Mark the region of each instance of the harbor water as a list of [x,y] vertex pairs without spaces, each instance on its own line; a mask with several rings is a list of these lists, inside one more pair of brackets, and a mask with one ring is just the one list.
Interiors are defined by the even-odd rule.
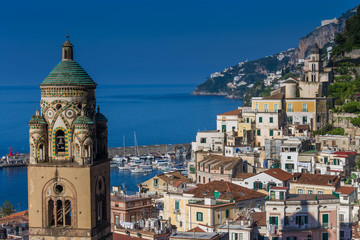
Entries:
[[[104,86],[100,84],[96,91],[97,102],[103,114],[108,118],[109,140],[109,147],[121,147],[125,136],[125,146],[134,146],[134,131],[136,135],[138,145],[189,143],[195,140],[196,132],[216,128],[216,114],[235,109],[242,104],[242,100],[232,100],[214,96],[193,96],[189,94],[193,91],[196,85],[126,85]],[[38,86],[0,87],[0,111],[3,112],[0,127],[1,132],[0,139],[0,153],[5,156],[10,146],[17,152],[29,152],[28,139],[28,122],[31,116],[39,106],[40,98],[40,90]],[[15,168],[0,168],[0,204],[6,200],[10,200],[17,209],[27,209],[27,180],[26,167],[17,167]],[[111,172],[111,185],[120,185],[124,183],[129,192],[137,192],[137,184],[150,178],[161,172],[156,170],[146,175],[140,174],[133,174],[129,171],[120,171],[114,168]]]

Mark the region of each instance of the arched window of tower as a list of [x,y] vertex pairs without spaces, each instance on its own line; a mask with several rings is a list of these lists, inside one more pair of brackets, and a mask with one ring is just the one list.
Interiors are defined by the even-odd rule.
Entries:
[[56,154],[63,153],[65,152],[65,135],[63,131],[62,130],[58,130],[55,135],[55,142]]

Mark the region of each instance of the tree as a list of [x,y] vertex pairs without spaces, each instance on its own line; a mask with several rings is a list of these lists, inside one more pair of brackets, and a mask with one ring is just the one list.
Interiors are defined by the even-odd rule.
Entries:
[[0,208],[0,216],[4,217],[12,214],[15,212],[14,206],[7,200],[5,200]]

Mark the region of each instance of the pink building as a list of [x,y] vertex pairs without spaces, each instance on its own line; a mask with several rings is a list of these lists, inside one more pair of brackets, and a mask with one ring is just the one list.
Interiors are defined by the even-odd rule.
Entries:
[[275,187],[270,190],[269,199],[266,203],[265,207],[267,226],[267,234],[270,240],[277,240],[281,239],[294,240],[304,239],[319,240],[325,240],[350,239],[350,237],[345,236],[345,232],[340,230],[340,226],[338,218],[338,213],[340,205],[340,202],[337,196],[330,194],[287,194],[287,190],[286,187]]

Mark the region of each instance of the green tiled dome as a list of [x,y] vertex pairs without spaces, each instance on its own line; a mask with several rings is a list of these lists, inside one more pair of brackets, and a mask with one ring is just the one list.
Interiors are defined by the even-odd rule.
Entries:
[[63,61],[59,62],[57,66],[55,67],[41,84],[43,86],[59,85],[60,86],[65,85],[69,85],[92,86],[96,86],[96,84],[93,80],[87,73],[76,61],[72,60],[68,61]]
[[106,122],[107,120],[107,119],[103,114],[98,112],[97,114],[96,112],[96,121],[99,122]]
[[30,121],[29,120],[29,124],[46,124],[46,122],[42,116],[38,115],[33,115]]
[[94,124],[94,123],[91,119],[86,116],[79,116],[79,118],[78,116],[74,122],[74,124]]

